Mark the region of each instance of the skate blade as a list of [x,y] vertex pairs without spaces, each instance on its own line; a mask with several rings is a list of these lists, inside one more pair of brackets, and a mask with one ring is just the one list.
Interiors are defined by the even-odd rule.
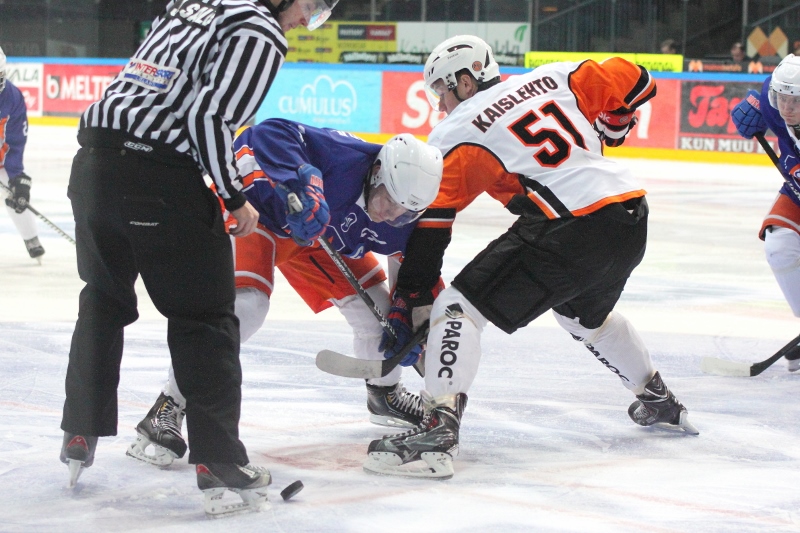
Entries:
[[67,488],[71,489],[75,487],[80,476],[84,468],[83,466],[84,462],[76,459],[68,459],[69,477]]
[[452,478],[454,474],[451,454],[442,452],[424,452],[420,454],[420,460],[409,463],[403,464],[402,459],[399,455],[389,452],[370,452],[363,466],[364,472],[380,475],[389,475],[403,477],[443,480]]
[[799,370],[800,370],[800,359],[797,359],[793,360],[787,360],[787,370],[790,372],[795,372]]
[[399,418],[388,416],[374,414],[370,414],[370,422],[374,424],[387,427],[408,428],[413,428],[418,426],[418,424],[414,424]]
[[[204,494],[204,510],[209,517],[218,518],[249,511],[260,512],[270,508],[266,487],[261,487],[257,489],[250,489],[240,490],[236,489],[216,488],[203,490]],[[224,497],[227,490],[238,494],[242,501],[225,501]]]
[[[161,467],[170,466],[177,456],[174,452],[164,447],[154,443],[140,434],[137,434],[137,438],[129,447],[126,451],[126,455],[150,464]],[[146,450],[150,446],[153,446],[153,454],[148,454]]]
[[682,432],[691,435],[699,435],[699,432],[693,424],[688,421],[688,412],[685,411],[680,413],[678,424],[672,424],[660,422],[652,425],[651,427],[676,432]]

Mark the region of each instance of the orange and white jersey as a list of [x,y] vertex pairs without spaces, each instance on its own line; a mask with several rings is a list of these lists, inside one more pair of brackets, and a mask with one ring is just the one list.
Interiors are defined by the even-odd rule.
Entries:
[[[431,132],[428,143],[441,149],[444,156],[444,174],[439,194],[429,210],[433,213],[451,209],[462,210],[484,191],[505,205],[516,195],[527,195],[532,214],[550,219],[586,215],[609,204],[643,196],[645,192],[627,169],[602,155],[602,144],[592,125],[601,113],[624,108],[633,110],[656,94],[655,82],[645,69],[620,58],[612,58],[603,62],[557,63],[540,67],[526,74],[515,76],[464,101]],[[418,227],[445,227],[453,221],[422,217]]]

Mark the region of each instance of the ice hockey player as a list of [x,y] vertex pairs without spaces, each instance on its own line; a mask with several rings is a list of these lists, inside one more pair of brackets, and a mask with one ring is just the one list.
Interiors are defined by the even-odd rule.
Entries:
[[[773,73],[764,81],[760,93],[752,89],[732,110],[731,117],[739,133],[750,140],[755,134],[765,134],[769,128],[778,137],[781,171],[785,179],[776,199],[761,226],[759,236],[764,242],[767,261],[794,315],[800,318],[800,233],[800,185],[798,181],[800,174],[800,98],[800,57],[789,54],[780,63]],[[789,371],[797,371],[800,367],[800,344],[785,354]]]
[[24,172],[23,159],[28,131],[27,111],[24,98],[20,90],[7,79],[6,56],[0,48],[0,182],[11,190],[5,201],[9,214],[24,242],[30,257],[41,263],[41,258],[45,252],[39,240],[34,215],[27,207],[29,202],[32,179]]
[[[369,143],[342,131],[317,128],[282,119],[269,119],[241,133],[234,144],[248,199],[260,213],[258,231],[235,241],[236,298],[235,313],[239,319],[241,340],[246,342],[263,324],[269,309],[276,266],[315,313],[335,305],[353,329],[356,357],[382,361],[382,327],[320,245],[303,246],[290,237],[309,243],[323,235],[341,255],[374,302],[386,315],[390,302],[385,273],[373,253],[389,256],[392,272],[417,219],[436,196],[443,171],[441,152],[406,133],[392,137],[384,146]],[[180,431],[185,401],[171,373],[161,395],[137,428],[137,437],[127,454],[161,467],[184,455],[187,447]],[[422,408],[419,396],[410,393],[400,384],[401,368],[397,367],[387,376],[366,381],[367,407],[373,424],[413,427],[421,422]],[[293,191],[303,200],[303,212],[289,215],[287,196]],[[400,338],[397,344],[404,345],[408,339]]]
[[[144,41],[98,100],[83,112],[78,133],[80,148],[73,161],[68,190],[75,220],[79,277],[86,283],[80,295],[78,318],[72,340],[65,382],[66,397],[61,425],[64,435],[60,458],[70,468],[70,486],[93,460],[98,437],[117,435],[117,394],[124,343],[124,328],[139,318],[134,283],[140,275],[153,303],[168,320],[168,344],[176,378],[186,399],[186,418],[191,448],[189,463],[195,465],[197,485],[203,492],[206,513],[213,515],[263,507],[272,475],[266,468],[250,464],[245,446],[239,438],[241,391],[240,338],[234,309],[235,295],[233,257],[218,201],[204,181],[204,173],[215,183],[218,197],[238,221],[229,234],[244,238],[257,229],[258,213],[243,194],[232,145],[235,133],[254,116],[283,63],[289,46],[284,33],[303,24],[311,30],[325,22],[338,0],[169,0]],[[230,490],[242,499],[231,505],[222,498]]]
[[[373,473],[447,479],[453,475],[452,458],[458,448],[460,422],[480,358],[480,335],[488,320],[509,334],[552,308],[558,323],[579,341],[637,397],[627,411],[634,423],[697,433],[687,420],[687,413],[654,368],[648,350],[627,319],[613,310],[627,280],[644,255],[648,209],[642,189],[627,169],[603,156],[602,145],[619,146],[636,121],[633,111],[656,94],[656,85],[647,70],[620,58],[546,65],[502,82],[490,46],[475,36],[455,36],[436,47],[426,62],[423,76],[434,108],[448,114],[434,129],[428,140],[444,154],[444,173],[439,193],[412,233],[400,271],[392,305],[395,329],[411,329],[414,311],[422,318],[426,306],[432,305],[425,363],[424,420],[420,428],[371,442],[364,468]],[[438,277],[455,215],[485,191],[519,217],[512,227],[472,260],[434,301],[430,291]]]

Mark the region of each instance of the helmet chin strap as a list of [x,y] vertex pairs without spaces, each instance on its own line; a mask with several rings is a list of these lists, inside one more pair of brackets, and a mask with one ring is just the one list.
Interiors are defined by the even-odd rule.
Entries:
[[466,100],[461,98],[458,92],[458,85],[455,85],[457,86],[450,90],[454,95],[454,97],[459,101],[457,102],[462,103]]

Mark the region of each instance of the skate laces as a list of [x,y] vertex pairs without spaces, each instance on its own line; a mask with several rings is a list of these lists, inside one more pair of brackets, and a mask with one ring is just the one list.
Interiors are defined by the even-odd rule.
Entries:
[[391,392],[387,395],[388,403],[392,406],[403,412],[411,413],[420,416],[424,414],[423,404],[422,399],[418,396],[408,392],[402,384],[398,384],[393,392]]
[[181,428],[183,416],[183,412],[175,402],[168,396],[158,410],[156,414],[157,425],[164,430],[178,437],[181,437]]

